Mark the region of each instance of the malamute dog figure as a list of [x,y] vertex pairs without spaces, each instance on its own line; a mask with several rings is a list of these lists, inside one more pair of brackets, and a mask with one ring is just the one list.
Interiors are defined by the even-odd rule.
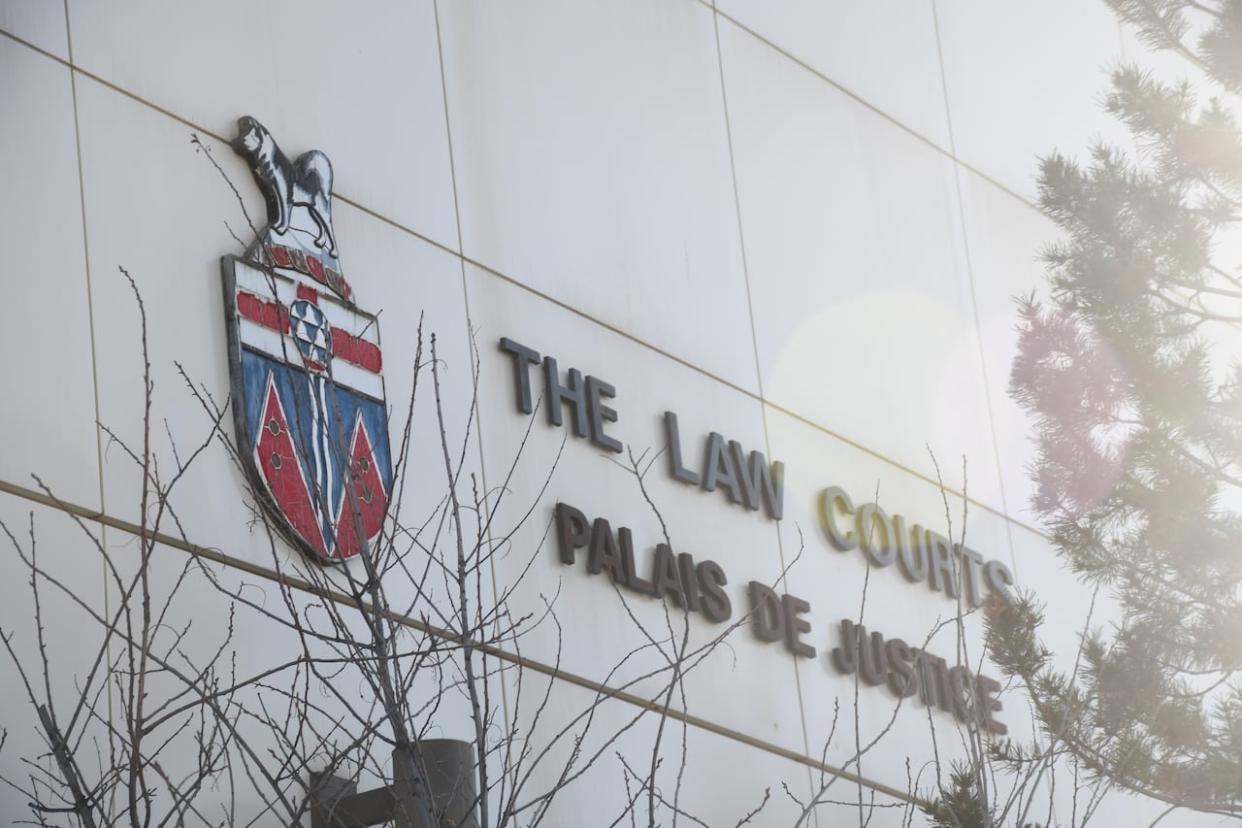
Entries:
[[277,235],[285,234],[289,227],[294,206],[305,206],[320,231],[314,243],[335,259],[337,255],[331,215],[332,168],[328,157],[319,150],[307,151],[292,163],[276,144],[269,131],[253,117],[245,116],[237,120],[238,134],[232,142],[233,149],[249,163],[253,173],[263,192],[267,206],[270,228]]

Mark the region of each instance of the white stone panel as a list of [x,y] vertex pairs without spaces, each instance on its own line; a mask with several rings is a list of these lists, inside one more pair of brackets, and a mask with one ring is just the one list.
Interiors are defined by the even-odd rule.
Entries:
[[[104,640],[102,629],[92,621],[89,611],[75,602],[68,594],[42,578],[37,581],[48,664],[46,679],[41,661],[30,570],[21,557],[29,558],[33,544],[39,568],[81,599],[89,610],[97,612],[103,607],[103,561],[90,538],[68,515],[4,493],[0,498],[0,520],[16,541],[20,555],[7,534],[0,534],[0,584],[5,585],[0,606],[0,629],[19,660],[36,700],[32,702],[21,676],[7,649],[0,649],[0,731],[8,731],[4,747],[0,752],[0,775],[25,785],[35,773],[21,758],[31,759],[37,767],[51,771],[56,767],[48,752],[35,705],[48,703],[47,690],[50,686],[52,708],[57,718],[70,719],[79,698],[76,688],[92,666]],[[6,822],[33,818],[25,796],[5,784],[0,787],[0,815]],[[92,737],[107,738],[103,727],[87,727]],[[87,529],[98,536],[99,526],[87,523]]]
[[941,148],[949,150],[949,133],[940,68],[933,3],[898,0],[858,3],[839,0],[774,3],[759,0],[721,0],[716,5],[719,10]]
[[0,280],[6,297],[0,305],[0,380],[9,402],[0,407],[0,431],[7,435],[5,449],[0,452],[0,479],[29,488],[40,488],[30,476],[37,473],[59,498],[91,507],[99,504],[91,335],[70,76],[67,68],[10,40],[0,38],[0,76],[20,81],[0,84],[0,176],[6,195],[0,203],[0,244],[7,257]]
[[238,117],[251,114],[267,126],[290,159],[311,148],[322,149],[332,160],[339,193],[438,242],[457,246],[433,3],[386,3],[365,8],[327,2],[221,3],[184,5],[131,2],[103,4],[76,0],[68,6],[77,64],[134,94],[230,140]]
[[1081,159],[1095,140],[1125,141],[1125,130],[1101,108],[1112,68],[1122,55],[1118,22],[1104,3],[1057,0],[1038,4],[973,0],[936,4],[950,117],[958,158],[1028,199],[1035,199],[1038,159],[1056,150]]
[[466,255],[557,300],[747,389],[755,389],[755,373],[711,10],[697,3],[549,2],[521,5],[443,4],[441,9],[449,106]]
[[[810,602],[808,641],[817,649],[816,657],[798,660],[808,739],[813,756],[823,754],[829,763],[863,775],[899,790],[907,790],[906,759],[911,761],[914,775],[925,774],[913,787],[921,790],[929,781],[923,763],[931,758],[933,733],[945,767],[963,752],[957,722],[951,714],[922,705],[917,698],[899,701],[886,687],[855,683],[856,674],[839,672],[830,654],[840,643],[840,623],[846,618],[890,639],[897,638],[947,660],[978,666],[983,655],[982,617],[965,603],[961,604],[961,638],[958,634],[959,603],[927,582],[909,582],[897,565],[873,566],[859,549],[840,551],[830,544],[820,521],[820,494],[828,486],[839,486],[849,494],[856,508],[870,502],[878,503],[890,516],[903,515],[909,528],[915,523],[961,543],[964,526],[966,544],[986,559],[1010,564],[1009,541],[1001,518],[976,506],[964,509],[960,497],[944,496],[936,486],[883,463],[825,433],[769,407],[767,428],[774,453],[798,459],[787,468],[787,517],[780,528],[785,549],[804,547],[789,576],[790,591]],[[998,717],[1016,733],[1029,729],[1023,709],[1012,696],[1002,695],[1003,712]],[[984,661],[983,672],[1000,681],[1000,673]]]
[[[582,736],[580,756],[570,765],[570,782],[551,800],[546,824],[578,824],[589,814],[592,824],[608,825],[623,814],[632,800],[634,820],[640,824],[648,821],[649,803],[640,781],[649,775],[653,754],[660,759],[656,774],[655,824],[671,824],[674,801],[683,813],[678,823],[733,826],[764,802],[765,790],[771,797],[749,825],[794,825],[801,812],[782,786],[805,802],[809,801],[807,767],[734,739],[671,719],[665,720],[660,734],[660,713],[618,701],[600,700],[592,692],[564,682],[555,682],[550,695],[556,701],[535,718],[535,706],[547,691],[549,678],[528,674],[524,678],[530,706],[518,718],[534,757],[547,746],[552,749],[535,765],[519,802],[527,801],[553,788],[567,765],[575,738]],[[855,816],[851,813],[825,805],[819,816]],[[876,818],[872,824],[885,826],[900,824]],[[628,814],[617,824],[631,824]],[[595,711],[592,720],[583,714]]]
[[1059,239],[1056,227],[1034,208],[966,168],[959,168],[962,191],[962,201],[978,311],[981,348],[987,378],[989,400],[995,424],[1002,480],[1009,514],[1029,524],[1036,519],[1029,504],[1035,489],[1028,472],[1036,454],[1034,422],[1009,394],[1010,374],[1017,351],[1018,298],[1033,294],[1046,297],[1047,270],[1040,258],[1043,248]]
[[[765,398],[925,476],[934,474],[929,445],[946,468],[957,470],[965,453],[980,493],[996,495],[996,473],[959,226],[951,162],[945,156],[729,24],[720,30],[727,75],[733,138],[760,363]],[[945,473],[953,487],[961,485],[956,470]]]
[[3,0],[0,4],[0,29],[64,59],[68,59],[68,41],[66,33],[66,18],[63,5],[45,0]]
[[[229,396],[229,382],[219,256],[240,250],[223,222],[240,233],[249,233],[229,187],[187,141],[187,128],[97,84],[86,82],[79,90],[89,220],[100,226],[99,243],[92,247],[92,265],[101,275],[93,285],[100,363],[108,365],[108,380],[101,388],[101,420],[132,447],[141,447],[143,402],[138,310],[132,294],[116,267],[124,264],[138,283],[146,310],[154,386],[152,446],[163,480],[170,480],[177,466],[170,439],[183,460],[211,434],[211,421],[178,373],[177,364],[221,404]],[[471,379],[460,265],[455,257],[338,201],[335,218],[344,271],[362,308],[378,314],[394,454],[400,447],[411,393],[420,314],[424,312],[425,361],[430,359],[430,334],[438,333],[448,432],[455,452],[464,440]],[[243,476],[217,442],[195,460],[171,497],[182,528],[191,541],[264,566],[301,566],[300,556],[278,541],[274,552],[262,527],[251,522]],[[403,492],[401,519],[418,527],[434,512],[444,495],[442,462],[429,369],[423,366],[408,462],[413,474]],[[110,445],[105,460],[109,512],[132,522],[138,515],[140,473],[119,445]],[[223,145],[210,144],[255,213],[258,194],[248,174]],[[472,449],[467,454],[467,478],[478,462]],[[125,191],[128,209],[117,209],[116,192]],[[231,413],[223,423],[224,434],[235,436]],[[161,529],[174,534],[178,528],[167,518]]]
[[[775,583],[782,566],[774,523],[766,515],[729,502],[722,489],[710,493],[670,478],[662,421],[664,410],[678,413],[685,466],[702,470],[705,438],[713,430],[751,450],[764,451],[764,433],[759,402],[484,271],[469,270],[470,303],[480,349],[483,441],[489,488],[508,492],[493,517],[492,537],[508,539],[495,560],[498,591],[511,594],[510,611],[514,618],[544,615],[544,599],[553,604],[562,631],[549,619],[517,641],[523,654],[593,680],[653,699],[668,685],[669,674],[652,641],[667,647],[670,623],[678,645],[684,628],[681,611],[630,590],[615,591],[606,573],[587,574],[587,549],[578,550],[573,566],[560,564],[553,516],[555,503],[562,500],[593,519],[607,518],[614,532],[623,525],[631,530],[638,573],[649,580],[655,550],[666,524],[673,551],[717,561],[726,575],[733,612],[730,623],[713,624],[697,612],[690,617],[687,651],[705,655],[685,677],[686,704],[694,713],[751,736],[795,750],[803,750],[800,715],[790,656],[779,647],[755,643],[746,627],[733,628],[721,646],[710,643],[745,617],[747,582]],[[570,433],[568,405],[563,429],[547,425],[546,404],[530,417],[517,412],[512,361],[496,344],[504,335],[557,360],[562,383],[570,366],[613,384],[619,419],[606,430],[642,460],[650,505],[627,465],[630,455],[609,453]],[[534,399],[542,394],[539,371],[531,369]],[[524,439],[525,447],[511,476],[506,476]],[[684,704],[677,692],[672,703]]]

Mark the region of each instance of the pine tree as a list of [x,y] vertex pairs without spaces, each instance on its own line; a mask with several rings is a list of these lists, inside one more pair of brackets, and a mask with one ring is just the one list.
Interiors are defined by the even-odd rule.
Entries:
[[985,797],[980,789],[978,775],[969,766],[959,766],[954,768],[950,774],[948,785],[941,788],[938,798],[921,807],[928,820],[928,825],[932,828],[982,828],[986,824],[985,809]]
[[1242,227],[1242,135],[1235,112],[1242,103],[1242,0],[1108,0],[1122,19],[1135,26],[1149,45],[1180,54],[1204,76],[1195,83],[1162,81],[1135,66],[1115,70],[1105,107],[1128,127],[1135,145],[1127,150],[1097,145],[1083,164],[1056,153],[1041,161],[1039,205],[1060,229],[1062,241],[1047,249],[1048,299],[1022,302],[1019,351],[1011,374],[1011,393],[1037,422],[1034,506],[1060,554],[1078,576],[1115,599],[1121,617],[1085,637],[1077,673],[1058,671],[1037,638],[1042,611],[1034,597],[990,609],[988,648],[1002,670],[1027,685],[1048,742],[1069,750],[1094,775],[1177,806],[1242,816],[1242,360]]

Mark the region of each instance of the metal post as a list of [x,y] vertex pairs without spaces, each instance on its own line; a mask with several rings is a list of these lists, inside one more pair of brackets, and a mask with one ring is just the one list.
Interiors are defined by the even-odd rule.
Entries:
[[[442,739],[419,741],[418,750],[424,772],[420,775],[408,751],[393,750],[393,784],[358,794],[354,781],[329,775],[311,774],[312,828],[363,828],[391,821],[396,828],[479,828],[476,811],[477,789],[474,747],[468,742]],[[422,783],[422,797],[417,796],[416,780]]]
[[332,775],[326,771],[320,773],[311,773],[310,778],[311,796],[316,805],[311,808],[312,828],[334,828],[340,821],[333,818],[329,815],[335,816],[339,805],[356,794],[357,786],[355,781]]
[[391,788],[393,795],[393,811],[392,816],[394,828],[433,828],[430,820],[424,817],[432,817],[433,810],[428,808],[426,802],[420,803],[415,800],[415,780],[418,778],[414,762],[408,751],[396,749],[392,754],[394,780]]
[[419,746],[425,768],[425,782],[432,798],[434,812],[440,816],[442,828],[479,828],[476,804],[478,795],[475,752],[471,743],[459,740],[441,739],[419,741]]

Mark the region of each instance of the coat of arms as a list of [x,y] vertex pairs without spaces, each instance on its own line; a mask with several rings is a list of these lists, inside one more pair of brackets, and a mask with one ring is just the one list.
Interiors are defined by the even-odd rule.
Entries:
[[247,161],[267,203],[268,223],[244,256],[224,256],[222,262],[235,428],[244,466],[270,515],[288,539],[319,562],[334,562],[356,555],[382,528],[391,489],[392,469],[377,318],[356,308],[351,290],[342,273],[331,214],[332,167],[325,153],[312,149],[290,162],[258,120],[243,116],[232,148]]

